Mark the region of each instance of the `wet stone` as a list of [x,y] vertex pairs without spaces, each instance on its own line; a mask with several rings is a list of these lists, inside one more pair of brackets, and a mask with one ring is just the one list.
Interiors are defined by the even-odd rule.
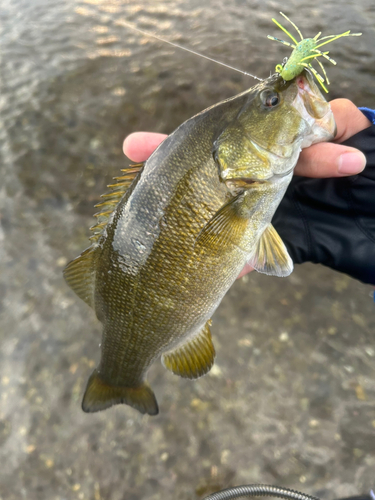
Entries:
[[368,405],[364,404],[357,404],[346,407],[344,414],[340,422],[340,432],[342,439],[347,447],[359,449],[365,452],[374,452],[375,448],[375,405],[373,404]]

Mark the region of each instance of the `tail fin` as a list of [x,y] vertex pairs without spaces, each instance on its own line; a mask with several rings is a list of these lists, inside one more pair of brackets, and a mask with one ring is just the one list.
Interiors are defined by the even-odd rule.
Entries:
[[151,388],[145,383],[138,387],[133,388],[129,387],[112,386],[101,380],[97,370],[94,370],[88,381],[82,404],[82,408],[84,412],[95,412],[103,410],[117,404],[126,404],[133,407],[143,414],[157,415],[159,411],[157,402],[154,394]]

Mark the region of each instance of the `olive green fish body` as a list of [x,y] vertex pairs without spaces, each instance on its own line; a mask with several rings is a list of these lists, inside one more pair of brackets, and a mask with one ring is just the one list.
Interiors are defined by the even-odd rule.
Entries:
[[[259,271],[282,276],[291,273],[292,263],[282,242],[270,222],[291,178],[301,147],[312,143],[322,127],[310,110],[317,107],[319,118],[327,121],[328,107],[323,113],[319,104],[304,95],[299,101],[308,100],[309,116],[303,116],[305,105],[295,103],[299,92],[297,84],[286,82],[276,75],[240,95],[211,107],[184,123],[164,141],[148,160],[114,211],[96,244],[68,266],[64,274],[76,293],[93,307],[103,326],[102,354],[99,366],[90,378],[83,402],[84,411],[96,411],[121,402],[131,405],[143,413],[155,414],[158,410],[156,400],[145,379],[149,367],[161,354],[164,366],[176,374],[189,378],[195,378],[209,371],[213,363],[214,353],[209,326],[211,316],[247,261]],[[330,117],[329,126],[318,140],[330,138],[333,131]],[[283,109],[270,111],[278,106],[269,99],[276,95],[282,101]],[[314,84],[305,79],[306,88]]]
[[[195,248],[195,242],[202,228],[228,199],[228,189],[219,179],[217,166],[212,157],[212,136],[206,132],[208,122],[215,120],[217,130],[226,125],[220,122],[220,116],[225,110],[215,109],[215,112],[199,115],[182,125],[147,162],[130,197],[119,205],[113,220],[109,226],[97,265],[97,276],[95,288],[96,310],[105,310],[104,331],[102,346],[102,361],[99,369],[102,377],[118,385],[139,385],[152,362],[164,351],[203,328],[227,289],[232,283],[246,260],[244,252],[237,248],[213,255]],[[186,136],[190,137],[188,141],[181,139]]]

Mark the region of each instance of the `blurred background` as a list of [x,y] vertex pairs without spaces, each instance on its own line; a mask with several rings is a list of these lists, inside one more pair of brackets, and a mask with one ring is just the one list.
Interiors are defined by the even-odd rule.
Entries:
[[148,375],[161,409],[158,417],[142,416],[128,406],[118,406],[98,414],[84,414],[79,406],[87,379],[99,359],[101,328],[93,313],[62,281],[62,268],[88,245],[95,204],[115,175],[129,163],[121,151],[124,136],[139,129],[169,133],[191,115],[254,84],[249,78],[129,30],[121,23],[125,21],[264,78],[290,53],[289,49],[266,39],[267,34],[284,37],[271,20],[282,10],[298,25],[305,37],[340,33],[348,29],[364,32],[361,38],[338,40],[328,47],[339,66],[326,65],[331,82],[329,98],[347,97],[357,104],[375,108],[375,7],[374,0],[328,1],[192,0],[0,0],[0,346],[0,500],[38,499],[139,500],[198,500],[213,491],[233,485],[260,482],[295,488],[329,499],[365,492],[375,487],[375,379],[374,306],[371,288],[320,266],[302,265],[288,278],[280,279],[254,273],[236,282],[214,316],[212,330],[217,353],[216,364],[209,375],[193,383],[171,375],[157,361]]

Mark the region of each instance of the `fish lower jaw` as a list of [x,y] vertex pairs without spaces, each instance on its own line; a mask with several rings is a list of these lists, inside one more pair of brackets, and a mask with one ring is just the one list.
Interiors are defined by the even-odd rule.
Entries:
[[333,114],[329,104],[322,96],[318,95],[306,84],[304,88],[299,90],[292,104],[297,111],[298,111],[305,123],[308,131],[305,135],[301,144],[302,149],[306,148],[316,143],[333,140],[336,134],[337,129]]

